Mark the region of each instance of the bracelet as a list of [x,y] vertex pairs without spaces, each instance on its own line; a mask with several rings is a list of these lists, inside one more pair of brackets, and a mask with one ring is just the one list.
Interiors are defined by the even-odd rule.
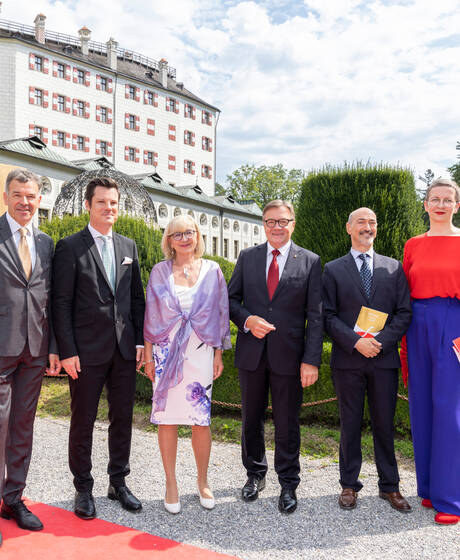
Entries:
[[154,361],[152,358],[151,360],[145,361],[144,364],[146,365],[152,363],[154,363]]

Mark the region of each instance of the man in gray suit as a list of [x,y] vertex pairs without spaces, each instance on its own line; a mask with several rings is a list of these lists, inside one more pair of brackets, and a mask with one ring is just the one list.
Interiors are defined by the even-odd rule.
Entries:
[[33,426],[43,375],[49,358],[49,374],[57,374],[61,369],[55,341],[49,321],[49,299],[53,250],[53,240],[32,225],[32,219],[40,203],[39,186],[39,177],[25,169],[15,169],[8,174],[5,185],[4,200],[7,210],[0,218],[0,447],[0,495],[3,499],[0,516],[7,519],[14,518],[20,528],[31,530],[41,530],[43,526],[39,519],[27,508],[21,498],[25,485],[32,452]]
[[[408,328],[411,318],[411,309],[408,285],[400,261],[375,253],[373,243],[377,233],[377,219],[375,213],[368,208],[359,208],[350,214],[346,227],[351,239],[351,251],[344,256],[326,264],[323,276],[323,300],[326,330],[332,339],[331,366],[334,384],[338,399],[341,429],[339,464],[342,490],[339,500],[339,506],[348,511],[357,506],[357,494],[363,486],[358,478],[361,467],[361,431],[365,394],[367,393],[373,431],[375,460],[379,477],[379,496],[388,501],[393,508],[401,512],[411,512],[411,507],[399,491],[399,477],[394,448],[394,433],[393,424],[397,397],[399,360],[398,343]],[[383,329],[374,336],[366,337],[366,332],[357,333],[354,327],[363,306],[388,315]]]

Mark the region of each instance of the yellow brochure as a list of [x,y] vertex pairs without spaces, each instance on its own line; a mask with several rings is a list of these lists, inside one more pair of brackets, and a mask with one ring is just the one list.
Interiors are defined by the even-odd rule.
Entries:
[[384,327],[389,314],[363,306],[362,305],[358,318],[354,327],[354,331],[358,333],[361,337],[368,338],[375,337]]

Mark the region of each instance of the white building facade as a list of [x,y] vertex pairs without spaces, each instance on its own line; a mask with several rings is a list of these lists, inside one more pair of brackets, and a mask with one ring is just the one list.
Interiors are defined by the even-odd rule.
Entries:
[[163,59],[158,62],[119,47],[112,38],[105,44],[90,41],[90,32],[85,28],[80,29],[78,38],[45,30],[45,16],[38,14],[32,27],[0,20],[0,139],[11,139],[37,135],[52,149],[70,161],[100,156],[104,156],[120,170],[128,174],[145,174],[157,172],[167,183],[175,186],[198,184],[208,196],[214,196],[216,128],[219,110],[193,94],[176,81],[176,71]]

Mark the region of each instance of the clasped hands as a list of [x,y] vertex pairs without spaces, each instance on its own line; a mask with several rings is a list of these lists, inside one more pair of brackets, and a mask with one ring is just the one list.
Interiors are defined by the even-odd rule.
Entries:
[[[251,315],[246,319],[245,327],[257,338],[262,339],[270,332],[276,330],[275,326],[264,319],[256,315]],[[318,367],[305,363],[301,363],[300,374],[301,383],[303,388],[313,385],[318,380]]]
[[361,354],[367,358],[371,358],[378,355],[382,348],[382,344],[374,338],[361,338],[356,342],[355,347]]

